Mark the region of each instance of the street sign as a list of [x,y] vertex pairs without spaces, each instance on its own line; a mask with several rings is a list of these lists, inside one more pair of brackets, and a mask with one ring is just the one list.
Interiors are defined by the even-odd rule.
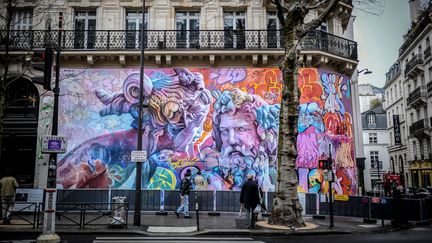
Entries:
[[395,145],[401,145],[401,139],[400,124],[399,115],[393,115],[393,121],[394,135]]
[[381,204],[386,204],[387,203],[387,199],[383,198],[381,198]]
[[66,137],[62,136],[51,135],[49,136],[44,136],[42,139],[42,153],[65,153],[67,148],[67,141]]
[[347,195],[339,194],[335,194],[334,196],[334,200],[341,201],[347,201],[349,200],[349,196]]
[[132,151],[131,154],[131,161],[134,162],[147,162],[147,152],[145,151]]

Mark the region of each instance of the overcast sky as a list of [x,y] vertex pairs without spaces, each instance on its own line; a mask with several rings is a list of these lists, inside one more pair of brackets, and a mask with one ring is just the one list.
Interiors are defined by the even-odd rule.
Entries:
[[359,58],[358,71],[366,67],[374,73],[365,75],[359,75],[359,83],[369,83],[379,87],[383,87],[385,83],[385,74],[397,59],[399,48],[403,42],[402,35],[406,33],[410,24],[409,7],[408,0],[388,0],[384,2],[384,7],[382,15],[377,16],[354,10],[353,14],[356,18],[354,24],[354,38],[358,44]]

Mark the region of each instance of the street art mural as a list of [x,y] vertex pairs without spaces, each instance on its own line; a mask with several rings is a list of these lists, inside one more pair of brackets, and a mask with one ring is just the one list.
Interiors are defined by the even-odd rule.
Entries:
[[[146,69],[144,77],[144,100],[145,106],[143,116],[143,148],[148,154],[148,163],[143,164],[142,189],[179,189],[181,179],[189,168],[194,176],[199,170],[207,182],[209,190],[239,190],[248,174],[254,174],[264,191],[273,191],[276,183],[277,145],[282,84],[280,71],[275,68],[166,68],[162,69]],[[139,69],[62,69],[61,74],[59,120],[59,133],[68,137],[68,153],[59,156],[57,179],[59,188],[104,188],[133,189],[135,185],[135,163],[130,161],[130,152],[136,149],[138,130]],[[355,195],[357,186],[354,151],[350,81],[347,76],[312,68],[299,69],[298,84],[301,93],[299,110],[297,147],[299,152],[296,164],[299,181],[298,192],[327,193],[329,188],[317,166],[318,159],[327,159],[331,154],[336,181],[333,189],[337,194]]]
[[[199,170],[208,183],[208,190],[239,190],[248,174],[254,174],[265,191],[274,191],[276,175],[277,141],[279,126],[279,113],[281,97],[281,72],[275,68],[168,68],[164,69],[146,69],[144,77],[144,102],[147,106],[143,114],[143,148],[148,154],[148,163],[143,164],[142,189],[172,189],[179,188],[181,179],[189,168],[194,176]],[[139,69],[62,69],[61,74],[61,91],[59,113],[59,133],[68,137],[68,152],[59,158],[58,169],[58,188],[118,188],[131,189],[135,187],[135,163],[130,161],[130,152],[136,149],[138,131]]]
[[328,185],[323,179],[322,171],[317,169],[317,164],[318,160],[332,158],[333,164],[333,171],[335,175],[334,192],[338,194],[355,195],[357,190],[357,174],[354,153],[354,146],[350,82],[349,78],[343,75],[313,68],[304,68],[299,70],[298,79],[298,85],[300,92],[300,100],[298,126],[298,137],[297,141],[298,155],[296,162],[299,181],[298,191],[314,193],[320,192],[324,193],[328,192]]

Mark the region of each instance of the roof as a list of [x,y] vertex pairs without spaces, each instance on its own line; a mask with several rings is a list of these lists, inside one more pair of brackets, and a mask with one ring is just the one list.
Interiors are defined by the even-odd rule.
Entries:
[[380,93],[382,94],[384,93],[384,89],[382,88],[380,88],[370,84],[360,84],[359,87],[359,94],[360,96],[373,95]]
[[[362,127],[364,130],[371,129],[387,129],[387,118],[386,113],[381,104],[381,105],[369,110],[362,113],[361,114]],[[368,121],[368,116],[370,115],[374,115],[375,117],[375,124],[369,124]]]

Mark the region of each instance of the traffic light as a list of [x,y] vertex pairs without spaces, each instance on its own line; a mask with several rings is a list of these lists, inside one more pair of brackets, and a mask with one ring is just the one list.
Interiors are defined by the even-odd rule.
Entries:
[[52,72],[53,56],[53,49],[51,48],[46,48],[44,49],[34,49],[33,52],[33,57],[31,63],[33,69],[36,70],[41,71],[43,72],[43,76],[39,76],[33,77],[31,78],[34,83],[41,84],[45,89],[50,90],[51,88],[51,76]]
[[331,170],[332,168],[332,162],[329,158],[328,160],[319,160],[318,163],[318,168],[322,170]]

